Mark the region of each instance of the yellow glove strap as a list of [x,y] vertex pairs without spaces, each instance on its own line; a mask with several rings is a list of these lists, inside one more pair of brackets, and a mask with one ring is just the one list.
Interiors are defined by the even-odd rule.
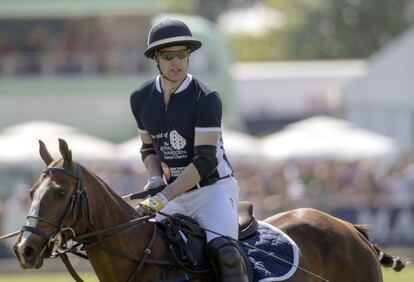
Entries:
[[139,203],[142,205],[147,207],[156,212],[160,211],[168,202],[168,200],[165,196],[160,193],[157,193],[156,195],[145,200]]

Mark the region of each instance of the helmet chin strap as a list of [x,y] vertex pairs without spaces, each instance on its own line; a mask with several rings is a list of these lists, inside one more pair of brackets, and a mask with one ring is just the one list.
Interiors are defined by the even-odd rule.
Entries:
[[164,74],[163,73],[160,68],[159,64],[157,62],[157,67],[161,76],[162,77],[167,80],[174,83],[178,82],[176,80],[172,80],[170,79]]
[[[157,67],[161,76],[162,77],[167,80],[171,82],[176,83],[179,81],[177,80],[173,80],[169,78],[162,72],[158,62],[158,59],[157,61]],[[188,68],[189,56],[187,59],[187,70]]]

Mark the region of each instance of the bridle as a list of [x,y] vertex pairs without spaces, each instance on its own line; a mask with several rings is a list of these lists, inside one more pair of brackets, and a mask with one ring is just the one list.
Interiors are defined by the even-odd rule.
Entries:
[[[46,168],[42,173],[60,173],[76,179],[76,184],[69,203],[65,211],[59,221],[55,222],[49,219],[35,215],[28,215],[26,219],[33,218],[53,226],[56,230],[49,235],[35,227],[27,225],[22,226],[21,231],[27,231],[46,239],[47,243],[41,252],[42,256],[48,246],[53,246],[51,254],[56,251],[55,255],[60,257],[75,281],[83,281],[77,274],[70,263],[66,255],[67,251],[87,259],[87,257],[78,253],[77,247],[83,245],[84,249],[90,249],[99,246],[104,250],[114,255],[119,256],[137,262],[137,266],[130,276],[129,281],[133,281],[136,276],[145,263],[154,264],[167,266],[171,266],[173,262],[169,261],[147,258],[150,254],[156,238],[158,228],[154,225],[151,237],[143,255],[136,257],[131,257],[116,250],[100,244],[115,236],[119,233],[135,225],[146,222],[153,216],[146,216],[141,218],[137,218],[128,222],[99,230],[94,230],[89,214],[89,207],[81,167],[77,162],[76,167],[75,174],[62,167],[54,167]],[[72,240],[78,242],[73,246],[62,251],[58,250],[62,241],[62,234],[67,230],[72,232]],[[77,236],[74,230],[82,214],[86,219],[87,228],[91,231],[83,235]],[[90,238],[100,234],[107,234],[111,233],[113,234],[91,244]],[[65,223],[72,213],[74,224],[70,227],[65,227]],[[75,212],[78,204],[78,212]]]
[[[57,238],[61,234],[66,230],[70,230],[75,237],[74,228],[78,222],[81,212],[81,210],[75,215],[76,206],[80,203],[84,203],[87,205],[86,195],[83,183],[83,175],[82,170],[79,164],[76,164],[76,175],[72,173],[66,169],[61,167],[54,167],[46,168],[42,173],[61,173],[76,179],[75,188],[73,192],[69,203],[65,211],[60,219],[57,223],[43,217],[35,215],[28,215],[26,219],[33,218],[53,226],[56,230],[50,236],[37,228],[27,225],[22,226],[21,231],[28,231],[37,235],[49,241],[49,243],[53,243]],[[67,219],[71,215],[71,213],[75,224],[71,227],[65,227],[65,223]],[[88,225],[91,225],[90,221],[88,220]]]

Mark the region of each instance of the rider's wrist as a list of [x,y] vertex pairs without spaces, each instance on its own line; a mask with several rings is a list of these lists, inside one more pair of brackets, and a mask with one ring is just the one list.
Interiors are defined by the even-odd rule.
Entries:
[[149,177],[147,181],[150,182],[164,182],[163,178],[160,176],[152,176],[150,177]]
[[158,193],[154,196],[156,197],[160,200],[164,207],[169,201],[167,197],[165,197],[162,193]]

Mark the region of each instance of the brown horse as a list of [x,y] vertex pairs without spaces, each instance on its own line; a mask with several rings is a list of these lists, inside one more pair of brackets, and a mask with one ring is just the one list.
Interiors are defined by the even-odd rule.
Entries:
[[[113,191],[95,174],[72,160],[71,152],[64,140],[59,140],[62,159],[54,160],[50,155],[45,145],[40,140],[40,154],[47,167],[30,190],[32,202],[27,221],[16,241],[14,249],[23,269],[42,267],[43,259],[50,255],[58,234],[64,235],[63,242],[75,237],[86,246],[86,253],[96,274],[100,281],[187,281],[176,277],[187,277],[188,271],[174,263],[174,256],[168,247],[165,237],[153,222],[137,218],[135,210]],[[270,217],[265,221],[279,228],[288,234],[300,248],[299,267],[287,281],[296,282],[326,281],[339,282],[378,282],[383,281],[380,263],[397,271],[405,267],[404,260],[383,254],[378,247],[371,243],[364,229],[314,209],[298,209]],[[196,277],[192,281],[214,281],[212,272]],[[113,229],[114,226],[122,226],[122,229]]]

